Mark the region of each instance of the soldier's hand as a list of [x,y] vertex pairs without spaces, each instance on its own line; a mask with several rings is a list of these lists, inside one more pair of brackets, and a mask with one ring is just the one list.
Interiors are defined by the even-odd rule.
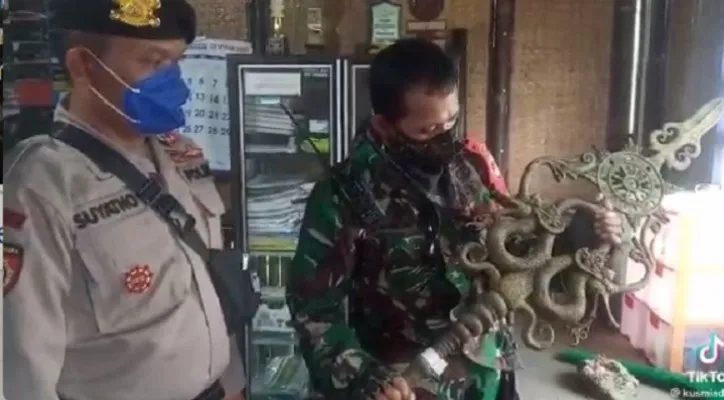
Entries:
[[414,400],[415,397],[413,392],[406,380],[400,377],[398,377],[393,379],[391,384],[383,387],[381,394],[378,395],[377,400]]

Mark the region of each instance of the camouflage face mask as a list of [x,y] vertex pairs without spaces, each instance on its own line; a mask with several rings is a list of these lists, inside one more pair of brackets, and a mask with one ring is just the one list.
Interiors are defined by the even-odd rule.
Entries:
[[394,157],[403,167],[410,166],[418,168],[424,172],[433,173],[439,172],[446,165],[462,150],[463,146],[462,141],[456,137],[455,131],[454,127],[428,140],[423,141],[419,141],[411,139],[402,132],[397,132],[397,136],[401,139],[391,147]]

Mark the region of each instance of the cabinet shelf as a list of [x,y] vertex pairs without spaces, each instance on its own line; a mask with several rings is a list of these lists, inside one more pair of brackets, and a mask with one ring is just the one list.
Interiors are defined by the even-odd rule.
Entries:
[[[249,268],[257,272],[262,289],[262,306],[250,332],[249,371],[254,378],[250,380],[253,399],[305,399],[308,376],[296,348],[298,338],[288,323],[289,313],[285,303],[286,276],[296,249],[307,200],[315,184],[325,177],[329,166],[341,161],[347,145],[344,77],[347,63],[332,57],[328,59],[280,58],[272,60],[263,57],[238,55],[229,57],[231,119],[237,123],[232,128],[232,162],[242,175],[234,181],[242,202],[237,210],[245,215],[236,219],[244,225],[238,226],[245,241],[241,247],[250,255]],[[293,121],[287,114],[286,109],[293,115]]]

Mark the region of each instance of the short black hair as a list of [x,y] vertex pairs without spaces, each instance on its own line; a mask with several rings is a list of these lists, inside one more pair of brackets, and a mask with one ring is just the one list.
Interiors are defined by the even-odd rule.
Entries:
[[423,85],[432,90],[448,91],[454,89],[458,82],[458,72],[456,62],[438,45],[430,41],[420,38],[405,38],[398,41],[380,51],[374,59],[371,65],[369,75],[369,89],[372,108],[375,114],[380,115],[391,121],[396,121],[406,114],[404,97],[407,91],[416,86]]

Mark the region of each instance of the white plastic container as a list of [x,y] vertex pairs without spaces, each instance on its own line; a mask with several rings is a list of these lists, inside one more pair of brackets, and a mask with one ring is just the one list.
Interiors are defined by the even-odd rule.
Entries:
[[[672,221],[664,227],[655,244],[657,266],[647,287],[635,293],[626,294],[623,303],[621,332],[628,337],[633,346],[643,351],[652,364],[676,372],[691,371],[724,370],[724,348],[718,352],[722,355],[714,364],[703,363],[698,356],[701,348],[708,345],[713,334],[724,339],[724,307],[721,299],[724,292],[724,191],[696,193],[680,193],[666,197],[663,204]],[[627,270],[627,281],[632,282],[638,280],[644,269],[631,260]]]

